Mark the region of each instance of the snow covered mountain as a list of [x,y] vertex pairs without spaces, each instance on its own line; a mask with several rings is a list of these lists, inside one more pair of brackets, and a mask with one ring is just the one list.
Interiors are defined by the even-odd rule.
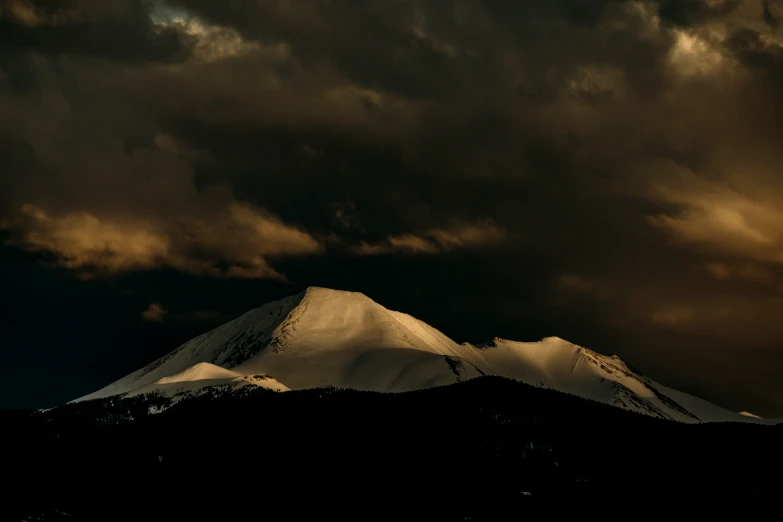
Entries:
[[181,398],[206,387],[222,386],[229,388],[258,386],[278,391],[331,386],[371,391],[400,392],[449,384],[483,375],[498,375],[541,387],[553,389],[653,416],[686,422],[732,421],[759,422],[756,418],[730,411],[693,396],[666,387],[642,375],[615,356],[605,356],[555,337],[527,343],[495,339],[482,345],[458,344],[439,331],[408,315],[386,309],[363,294],[311,287],[302,293],[267,304],[185,343],[165,356],[105,387],[74,402],[121,395],[130,396],[152,393]]

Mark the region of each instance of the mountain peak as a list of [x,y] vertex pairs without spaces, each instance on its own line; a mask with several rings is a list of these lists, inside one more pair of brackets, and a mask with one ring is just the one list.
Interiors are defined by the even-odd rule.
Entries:
[[554,336],[549,336],[541,339],[540,342],[548,344],[563,343],[573,344],[564,339]]
[[360,296],[370,300],[366,295],[360,292],[351,291],[318,286],[308,286],[301,294],[323,297],[332,297],[336,298],[354,296]]
[[308,286],[304,291],[297,295],[302,297],[299,306],[304,306],[306,302],[327,302],[334,306],[346,306],[348,307],[355,306],[360,303],[367,305],[381,306],[365,294],[360,292],[336,289],[317,286]]

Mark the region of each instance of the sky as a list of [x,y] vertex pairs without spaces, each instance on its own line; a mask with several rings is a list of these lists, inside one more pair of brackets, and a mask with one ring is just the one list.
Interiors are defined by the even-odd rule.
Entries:
[[90,392],[165,354],[182,342],[261,304],[296,293],[311,285],[362,292],[388,308],[409,312],[460,342],[557,336],[606,354],[618,354],[649,377],[730,408],[774,417],[783,411],[783,0],[235,0],[0,0],[0,408],[48,407]]

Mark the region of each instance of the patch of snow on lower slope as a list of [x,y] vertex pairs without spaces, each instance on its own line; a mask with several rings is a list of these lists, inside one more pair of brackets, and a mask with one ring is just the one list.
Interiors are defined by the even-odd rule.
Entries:
[[123,395],[127,397],[133,397],[150,393],[173,397],[185,392],[193,392],[215,386],[223,386],[229,389],[236,389],[247,386],[260,387],[276,391],[289,391],[288,387],[268,375],[245,375],[208,363],[199,363],[177,374],[162,378],[155,382],[130,391]]

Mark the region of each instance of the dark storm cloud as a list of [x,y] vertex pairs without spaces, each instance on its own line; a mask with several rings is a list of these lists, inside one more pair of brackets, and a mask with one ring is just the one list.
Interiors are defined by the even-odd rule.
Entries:
[[353,80],[368,87],[377,87],[413,98],[429,98],[446,94],[459,80],[459,70],[452,67],[443,49],[416,31],[417,17],[424,16],[416,5],[394,2],[343,2],[339,3],[313,2],[292,3],[256,2],[219,3],[196,0],[175,3],[204,16],[208,20],[234,27],[247,37],[265,42],[285,41],[291,45],[297,56],[306,67],[315,67],[321,62],[329,63]]
[[[146,328],[169,328],[189,314],[182,290],[195,282],[233,289],[219,294],[221,305],[201,299],[190,311],[241,312],[241,306],[292,293],[306,283],[362,290],[380,302],[419,316],[462,341],[497,335],[513,339],[555,335],[625,357],[667,383],[696,390],[737,409],[781,412],[779,376],[767,370],[783,356],[776,348],[783,339],[775,314],[783,302],[783,188],[779,174],[783,80],[779,1],[502,1],[498,0],[290,2],[180,0],[156,3],[116,2],[4,3],[0,64],[0,131],[2,223],[9,243],[93,280],[81,284],[99,286],[132,277],[138,294],[127,317]],[[720,391],[727,374],[733,379],[731,392]],[[248,279],[247,286],[234,286],[233,276]]]
[[66,1],[52,0],[39,1],[25,0],[4,0],[0,7],[0,45],[11,46],[16,49],[25,48],[45,53],[69,54],[105,57],[132,62],[152,60],[168,61],[185,59],[190,52],[192,39],[176,27],[155,26],[150,19],[151,2],[140,0],[70,0]]
[[658,14],[662,19],[675,24],[686,26],[692,26],[700,24],[712,19],[726,16],[731,14],[737,7],[743,3],[743,0],[659,0]]
[[770,4],[770,0],[763,0],[763,10],[764,8],[763,14],[764,20],[769,26],[773,28],[777,28],[779,21],[778,17],[773,13]]

